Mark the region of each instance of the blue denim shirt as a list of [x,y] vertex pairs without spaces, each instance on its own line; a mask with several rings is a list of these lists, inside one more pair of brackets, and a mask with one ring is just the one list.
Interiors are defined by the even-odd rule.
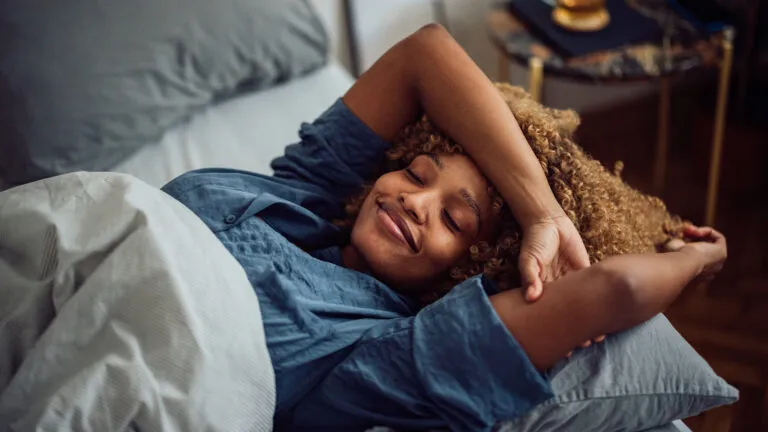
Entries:
[[210,228],[244,268],[260,302],[269,352],[275,369],[277,390],[276,424],[278,430],[360,430],[375,425],[412,429],[449,427],[454,430],[490,430],[497,422],[516,418],[553,395],[548,382],[537,371],[492,308],[486,293],[493,283],[476,276],[456,286],[448,295],[423,309],[369,275],[343,268],[339,249],[347,240],[347,233],[329,221],[343,216],[343,201],[371,179],[389,146],[338,101],[312,124],[301,125],[300,142],[287,147],[285,155],[273,161],[274,176],[224,169],[206,169],[187,173],[165,185],[164,190],[195,212]]

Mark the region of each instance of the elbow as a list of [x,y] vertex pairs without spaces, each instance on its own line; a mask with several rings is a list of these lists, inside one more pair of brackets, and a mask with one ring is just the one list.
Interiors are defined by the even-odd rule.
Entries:
[[451,51],[460,46],[442,25],[436,23],[432,23],[424,26],[399,43],[394,50],[407,79],[411,81],[414,87],[418,88],[425,74],[429,75],[436,69],[442,69],[451,56]]
[[609,325],[613,329],[609,332],[622,330],[635,325],[643,321],[643,290],[638,281],[634,278],[630,272],[620,269],[605,267],[603,269],[603,277],[609,289],[607,295],[611,309],[613,309],[613,322]]
[[413,34],[416,35],[420,35],[422,36],[427,35],[440,36],[438,37],[450,36],[449,32],[445,28],[445,27],[438,23],[433,22],[423,26]]
[[422,58],[425,54],[440,53],[446,47],[451,44],[457,44],[450,33],[441,25],[437,23],[431,23],[422,27],[407,38],[404,45],[408,49],[412,59],[417,59]]

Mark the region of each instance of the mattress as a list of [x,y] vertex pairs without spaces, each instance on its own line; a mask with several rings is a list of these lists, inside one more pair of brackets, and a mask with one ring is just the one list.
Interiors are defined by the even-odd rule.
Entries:
[[222,103],[214,105],[194,115],[186,122],[167,131],[158,143],[146,146],[114,168],[114,171],[131,174],[158,188],[185,171],[208,167],[225,167],[271,174],[270,161],[281,154],[286,145],[298,141],[298,130],[301,122],[311,122],[348,89],[354,81],[350,74],[338,63],[331,62],[326,66],[303,77],[266,90],[245,94]]

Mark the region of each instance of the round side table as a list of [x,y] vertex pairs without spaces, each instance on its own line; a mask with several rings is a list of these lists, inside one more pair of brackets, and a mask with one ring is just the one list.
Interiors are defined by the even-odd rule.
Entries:
[[600,84],[639,81],[659,81],[660,86],[657,140],[654,166],[653,183],[656,193],[662,192],[666,175],[667,163],[670,100],[670,82],[672,77],[700,67],[719,67],[719,81],[709,169],[706,208],[704,221],[707,226],[714,225],[718,193],[720,169],[730,74],[733,54],[732,42],[734,34],[733,29],[728,27],[710,37],[690,38],[683,43],[673,42],[668,38],[661,44],[646,43],[626,46],[610,50],[565,59],[555,53],[544,43],[531,33],[506,5],[498,5],[489,12],[487,22],[490,38],[498,52],[498,81],[509,81],[509,62],[512,61],[529,68],[529,91],[535,100],[541,101],[544,74],[583,82]]

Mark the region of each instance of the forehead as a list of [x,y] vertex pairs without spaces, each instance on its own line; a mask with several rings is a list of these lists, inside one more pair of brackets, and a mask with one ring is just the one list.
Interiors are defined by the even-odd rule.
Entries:
[[461,154],[430,153],[417,156],[414,160],[414,163],[424,163],[436,165],[441,175],[440,180],[443,185],[466,189],[472,194],[475,199],[487,199],[489,202],[491,198],[488,189],[491,185],[474,162],[468,156]]

